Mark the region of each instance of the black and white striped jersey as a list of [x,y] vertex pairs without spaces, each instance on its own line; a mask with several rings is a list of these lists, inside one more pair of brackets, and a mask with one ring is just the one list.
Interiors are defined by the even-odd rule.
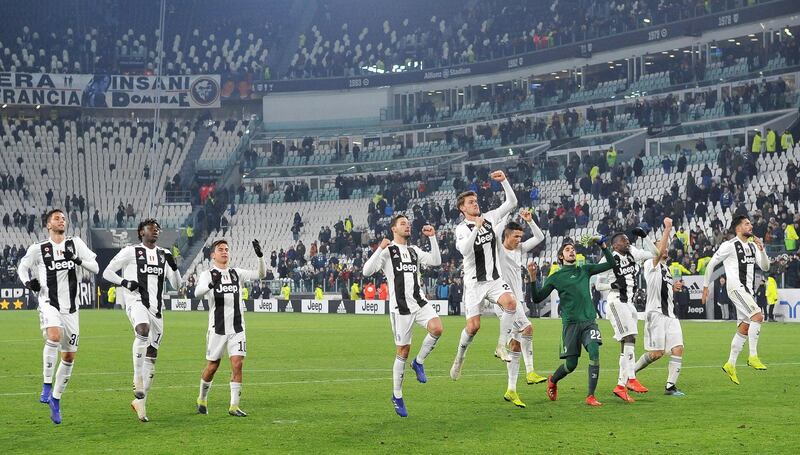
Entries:
[[[259,270],[250,270],[238,268],[219,268],[215,266],[199,275],[195,293],[196,298],[207,297],[209,304],[209,330],[220,335],[229,335],[245,331],[244,315],[245,309],[244,301],[241,297],[243,285],[247,282],[263,278],[266,274],[266,267],[262,257],[259,266]],[[208,285],[216,279],[220,283],[211,290]]]
[[50,240],[35,243],[29,247],[25,255],[20,261],[17,272],[20,279],[23,283],[35,278],[39,281],[41,288],[38,297],[40,303],[50,305],[58,309],[62,313],[75,313],[80,303],[79,286],[80,278],[77,264],[72,260],[65,259],[65,250],[71,252],[73,256],[81,261],[81,267],[96,274],[100,269],[96,261],[96,256],[80,238],[74,237],[68,237],[61,244]]
[[[165,258],[169,251],[161,247],[148,248],[143,244],[125,246],[111,261],[103,274],[103,278],[119,286],[123,280],[136,281],[139,285],[139,289],[135,291],[129,291],[122,286],[117,291],[123,293],[125,304],[141,303],[156,317],[160,318],[163,307],[163,296],[165,281],[167,279],[175,290],[179,289],[181,277],[178,271],[173,271],[168,265]],[[121,276],[116,273],[119,269],[123,270]]]
[[501,246],[501,239],[495,231],[494,227],[503,221],[508,214],[516,207],[517,200],[509,181],[505,179],[502,183],[506,196],[505,202],[498,208],[481,215],[485,221],[480,228],[476,228],[475,222],[464,219],[455,229],[456,246],[463,257],[464,285],[501,279],[502,275],[498,250]]
[[[612,252],[615,262],[613,269],[603,274],[599,279],[610,287],[609,294],[609,298],[616,298],[623,303],[632,302],[639,288],[637,279],[640,269],[640,262],[654,258],[654,253],[631,246],[629,252],[624,254],[614,251]],[[605,257],[599,262],[601,263],[605,262]]]
[[423,294],[420,279],[421,266],[437,266],[441,264],[441,258],[436,236],[430,237],[431,253],[426,252],[415,246],[401,245],[393,242],[385,249],[378,248],[365,264],[363,272],[364,276],[369,276],[382,269],[388,283],[390,312],[404,315],[412,314],[428,303]]
[[670,317],[675,317],[674,310],[673,286],[674,282],[672,275],[668,267],[664,261],[659,261],[658,265],[653,265],[653,260],[647,260],[644,264],[644,274],[646,283],[647,294],[645,312],[658,312]]
[[743,241],[737,237],[723,242],[708,263],[704,280],[704,286],[708,287],[714,268],[721,262],[724,267],[726,278],[726,286],[728,290],[744,287],[748,293],[755,296],[755,281],[756,277],[755,268],[757,264],[765,272],[769,270],[769,258],[765,251],[761,250],[752,242]]

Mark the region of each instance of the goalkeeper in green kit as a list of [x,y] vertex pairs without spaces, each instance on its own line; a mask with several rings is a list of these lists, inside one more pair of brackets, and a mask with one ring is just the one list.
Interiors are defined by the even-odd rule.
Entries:
[[[582,345],[589,354],[588,383],[588,395],[585,403],[592,406],[601,406],[594,395],[599,376],[599,351],[602,340],[599,328],[595,321],[596,310],[590,294],[590,277],[612,269],[615,262],[611,252],[605,245],[606,237],[592,237],[582,240],[588,245],[596,242],[602,249],[607,262],[599,264],[576,265],[576,250],[573,243],[566,243],[561,246],[558,253],[558,261],[561,265],[560,269],[548,277],[540,289],[532,285],[532,300],[538,303],[549,296],[554,289],[559,292],[561,316],[563,324],[560,357],[566,361],[547,380],[547,396],[554,402],[557,397],[557,382],[576,369]],[[536,266],[531,264],[528,268],[532,281],[536,281]]]

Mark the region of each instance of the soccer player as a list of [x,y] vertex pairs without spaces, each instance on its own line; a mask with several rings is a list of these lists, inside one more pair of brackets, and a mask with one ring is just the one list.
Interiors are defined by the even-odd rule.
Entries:
[[[557,259],[561,267],[546,279],[540,290],[533,286],[532,297],[534,302],[540,302],[549,296],[554,289],[558,291],[560,301],[559,305],[562,321],[562,332],[560,358],[565,360],[547,380],[547,396],[554,402],[557,398],[557,383],[576,368],[581,354],[581,345],[589,353],[587,405],[594,406],[602,405],[594,396],[599,376],[599,354],[602,343],[601,333],[595,321],[595,308],[590,291],[590,277],[613,268],[613,257],[611,252],[606,246],[604,237],[593,237],[591,241],[601,246],[606,263],[576,265],[576,247],[569,242],[562,245],[559,250]],[[527,267],[532,281],[536,282],[536,265],[532,264]]]
[[[78,309],[80,298],[78,291],[80,282],[78,267],[95,274],[99,271],[99,266],[95,260],[96,256],[79,237],[65,237],[67,218],[60,209],[53,209],[46,214],[46,225],[50,239],[30,245],[25,255],[20,261],[17,272],[20,280],[31,292],[37,295],[40,324],[45,340],[42,357],[43,363],[43,386],[39,401],[49,405],[51,411],[50,418],[56,424],[61,424],[60,401],[70,379],[79,342],[79,316]],[[61,361],[56,372],[55,385],[53,387],[53,375],[59,350],[61,351]]]
[[[621,343],[621,352],[619,362],[619,372],[617,386],[613,389],[613,393],[622,400],[631,403],[635,401],[628,393],[628,389],[638,393],[645,393],[649,391],[635,377],[635,343],[638,332],[638,314],[633,302],[638,290],[638,276],[640,269],[640,263],[654,258],[654,246],[649,247],[649,251],[642,250],[633,246],[625,233],[617,233],[612,236],[611,241],[613,252],[613,269],[600,277],[596,284],[596,288],[601,291],[609,291],[607,298],[609,319],[615,333],[614,338]],[[645,243],[649,242],[646,229],[639,227],[633,230],[637,236],[642,238]]]
[[[495,234],[502,236],[502,247],[498,249],[498,255],[503,278],[511,288],[517,301],[517,316],[527,322],[522,329],[511,334],[500,332],[495,355],[508,362],[517,364],[508,368],[519,368],[519,354],[510,354],[506,347],[508,343],[511,352],[521,352],[526,370],[526,382],[530,385],[544,382],[547,378],[538,374],[534,371],[533,358],[533,326],[525,315],[524,298],[524,289],[521,277],[521,269],[524,265],[527,253],[544,240],[544,235],[533,220],[531,212],[526,209],[521,209],[518,214],[528,225],[533,233],[532,237],[524,242],[521,241],[524,231],[522,225],[513,221],[499,223],[495,228]],[[495,312],[500,318],[503,311],[501,307],[493,305]],[[503,356],[509,357],[507,361]]]
[[220,364],[221,355],[226,348],[230,359],[231,370],[229,415],[237,417],[248,416],[239,406],[242,386],[242,368],[246,350],[246,339],[244,317],[245,308],[240,292],[245,282],[262,279],[266,276],[266,266],[259,240],[253,240],[252,245],[258,260],[258,270],[249,270],[238,268],[229,268],[230,256],[229,246],[226,240],[222,239],[211,243],[211,259],[214,267],[199,274],[194,297],[201,299],[208,295],[209,315],[206,356],[207,364],[201,375],[200,390],[197,400],[197,409],[199,414],[208,414],[208,395],[215,374]]
[[766,366],[758,358],[757,345],[764,316],[755,301],[755,264],[765,272],[769,270],[770,263],[761,239],[753,236],[751,221],[747,215],[734,216],[732,223],[732,228],[736,235],[733,239],[723,242],[708,263],[704,277],[704,285],[702,300],[704,305],[708,297],[708,288],[714,268],[721,262],[724,266],[727,293],[737,310],[738,320],[738,328],[733,338],[728,361],[722,367],[734,384],[740,384],[736,372],[736,361],[745,341],[749,341],[749,354],[747,365],[757,370],[765,370]]
[[424,369],[424,361],[435,347],[442,332],[442,323],[436,311],[429,305],[422,292],[419,277],[420,267],[424,265],[429,267],[441,265],[441,258],[434,227],[427,225],[423,226],[421,233],[429,238],[431,249],[430,254],[415,246],[408,246],[408,240],[411,234],[411,225],[405,215],[399,214],[393,218],[390,227],[394,241],[384,239],[365,264],[362,274],[366,277],[382,270],[388,282],[389,294],[390,317],[396,348],[396,355],[393,367],[393,393],[392,400],[396,413],[401,417],[407,417],[408,413],[403,400],[402,388],[405,366],[409,354],[412,338],[412,328],[415,323],[425,328],[428,332],[417,355],[411,365],[420,383],[426,383],[427,379]]
[[[156,245],[161,229],[158,221],[152,218],[147,218],[138,225],[137,233],[141,244],[126,246],[112,259],[103,273],[104,279],[119,287],[119,291],[126,305],[126,312],[135,332],[135,336],[132,348],[133,368],[134,400],[130,403],[141,422],[149,422],[146,412],[146,398],[154,380],[156,357],[163,337],[162,295],[166,278],[174,289],[179,289],[181,279],[175,259],[169,250]],[[122,269],[122,277],[116,273]]]
[[[488,212],[482,216],[476,194],[470,191],[462,193],[458,196],[456,205],[465,218],[455,229],[456,247],[463,257],[465,315],[467,320],[466,325],[461,334],[458,350],[450,371],[451,379],[457,380],[460,376],[464,358],[467,350],[480,327],[480,317],[481,305],[484,299],[501,306],[504,311],[500,318],[501,332],[508,334],[520,331],[530,322],[517,314],[517,302],[509,285],[503,281],[498,254],[499,242],[494,227],[513,210],[517,202],[514,192],[503,171],[498,170],[491,173],[491,178],[502,185],[505,193],[505,202],[498,208]],[[508,389],[503,398],[519,407],[526,407],[515,390],[518,370],[508,367]]]
[[679,320],[675,316],[674,309],[673,288],[680,285],[680,281],[673,283],[673,278],[667,263],[669,256],[668,246],[672,228],[672,222],[671,218],[665,218],[663,235],[657,246],[656,257],[643,263],[647,294],[646,305],[645,334],[644,342],[646,351],[638,360],[635,366],[635,372],[640,371],[663,356],[667,351],[671,352],[668,367],[668,376],[665,388],[665,394],[673,396],[685,396],[677,387],[677,381],[681,368],[684,349],[682,332]]

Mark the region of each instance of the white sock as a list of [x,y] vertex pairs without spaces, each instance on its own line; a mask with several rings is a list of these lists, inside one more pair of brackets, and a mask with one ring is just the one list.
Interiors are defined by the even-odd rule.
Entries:
[[200,386],[199,400],[203,401],[207,401],[208,395],[213,381],[206,382],[201,377]]
[[668,364],[668,378],[666,386],[668,388],[676,385],[679,374],[680,374],[682,362],[682,356],[678,356],[672,355]]
[[457,360],[463,360],[465,356],[467,350],[469,346],[473,340],[473,336],[470,336],[467,332],[465,327],[461,333],[459,344],[457,352]]
[[514,318],[516,314],[516,311],[511,311],[505,308],[500,318],[500,335],[505,341],[509,338],[514,328]]
[[155,372],[155,367],[156,359],[151,357],[146,357],[142,367],[141,373],[143,381],[143,389],[146,395],[149,391],[152,385]]
[[507,363],[508,379],[508,391],[516,391],[516,387],[518,376],[519,370],[520,352],[516,351],[509,351],[511,361]]
[[395,398],[402,398],[402,386],[404,378],[405,363],[407,359],[402,357],[396,356],[393,366],[393,394]]
[[56,375],[55,382],[52,393],[52,397],[56,399],[60,399],[63,393],[66,388],[71,376],[72,371],[74,362],[67,362],[62,360],[57,370]]
[[635,368],[635,347],[634,343],[624,343],[623,348],[623,353],[626,357],[625,363],[627,371],[627,379],[636,379]]
[[521,347],[521,351],[527,373],[534,372],[533,355],[533,340],[531,336],[522,335],[520,341]]
[[627,357],[624,353],[620,353],[619,364],[618,385],[625,386],[627,382]]
[[143,337],[137,334],[135,337],[132,348],[133,365],[134,373],[134,384],[141,383],[138,381],[143,381],[142,371],[146,350],[149,343],[147,337]]
[[43,383],[50,384],[53,382],[53,375],[58,354],[58,343],[46,339],[43,350]]
[[423,341],[418,354],[415,361],[419,364],[424,364],[424,361],[427,357],[432,351],[435,347],[438,341],[439,337],[435,337],[428,333]]
[[242,386],[242,382],[230,382],[230,390],[231,396],[230,407],[238,407],[240,401]]
[[649,352],[645,352],[638,360],[635,365],[634,370],[637,372],[645,368],[655,361],[651,358]]
[[758,341],[762,324],[759,322],[750,322],[750,325],[748,333],[748,340],[749,352],[750,356],[757,356],[758,354],[757,349]]
[[735,366],[739,355],[747,338],[741,334],[737,331],[735,334],[731,343],[731,347],[728,361],[731,365]]

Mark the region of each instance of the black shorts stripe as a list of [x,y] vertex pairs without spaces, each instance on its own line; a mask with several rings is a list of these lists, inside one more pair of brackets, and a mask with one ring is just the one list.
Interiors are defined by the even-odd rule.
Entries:
[[[214,330],[217,335],[225,335],[224,307],[225,303],[225,294],[220,291],[220,287],[219,285],[213,289],[214,299]],[[213,269],[210,271],[213,283],[215,281],[220,282],[221,273],[219,271]]]
[[232,284],[236,287],[233,296],[233,326],[235,333],[239,333],[243,331],[240,295],[239,279],[238,275],[234,269],[229,269]]
[[54,258],[55,252],[51,242],[43,242],[40,247],[42,260],[44,264],[46,272],[46,284],[48,288],[48,296],[52,307],[59,309],[58,289],[57,280],[57,272],[54,267]]

